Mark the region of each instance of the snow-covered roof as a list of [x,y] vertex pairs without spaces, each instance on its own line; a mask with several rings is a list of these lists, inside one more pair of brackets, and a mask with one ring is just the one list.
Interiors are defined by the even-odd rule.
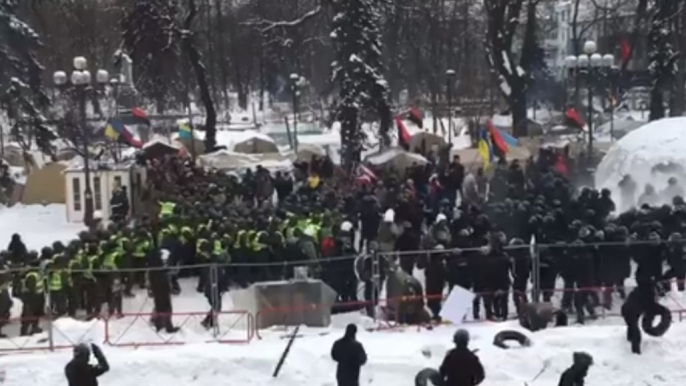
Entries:
[[[89,166],[90,170],[94,172],[97,171],[127,171],[137,166],[135,162],[116,163],[104,162],[97,162],[90,160]],[[67,173],[79,172],[84,171],[83,161],[82,157],[77,157],[71,162],[69,167],[63,171]]]
[[408,152],[400,148],[391,148],[381,153],[367,157],[366,160],[369,163],[373,165],[381,165],[386,164],[390,162],[394,159],[398,157],[406,157],[409,161],[418,163],[419,164],[424,164],[428,162],[427,159],[419,154]]

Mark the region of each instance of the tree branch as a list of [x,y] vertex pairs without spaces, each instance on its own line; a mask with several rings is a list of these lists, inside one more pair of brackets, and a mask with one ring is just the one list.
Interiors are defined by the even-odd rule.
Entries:
[[253,21],[242,23],[244,25],[268,25],[258,30],[263,34],[277,28],[289,28],[296,27],[319,15],[322,10],[322,6],[318,5],[317,7],[302,15],[300,18],[289,21],[273,21],[265,20]]

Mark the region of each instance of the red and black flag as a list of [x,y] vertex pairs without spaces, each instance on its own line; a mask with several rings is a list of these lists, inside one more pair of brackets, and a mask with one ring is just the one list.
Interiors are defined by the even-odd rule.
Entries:
[[119,117],[125,125],[143,125],[150,126],[151,122],[144,110],[138,107],[134,107],[130,112],[125,113],[121,113]]
[[632,52],[631,47],[629,41],[625,38],[623,38],[620,43],[620,49],[621,47],[620,55],[621,65],[624,66],[629,60]]
[[581,130],[585,130],[586,125],[584,121],[581,117],[578,111],[575,108],[571,107],[567,109],[565,117],[565,124],[576,128]]
[[411,136],[408,130],[405,126],[401,118],[397,117],[396,116],[395,120],[398,132],[398,145],[407,151],[409,151]]
[[423,128],[423,119],[422,114],[420,110],[413,106],[414,107],[411,107],[408,113],[408,120],[412,122],[416,125],[421,128]]

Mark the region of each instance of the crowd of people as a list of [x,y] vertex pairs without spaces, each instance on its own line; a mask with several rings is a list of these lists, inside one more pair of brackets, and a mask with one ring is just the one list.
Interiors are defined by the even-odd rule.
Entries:
[[[458,285],[476,292],[472,316],[496,320],[507,319],[511,294],[518,313],[529,299],[532,260],[528,245],[533,236],[540,247],[540,284],[545,302],[553,299],[557,277],[562,277],[565,289],[560,306],[582,324],[588,316],[595,317],[597,307],[612,307],[613,291],[625,298],[624,282],[632,274],[631,261],[638,264],[636,275],[641,283],[661,283],[678,278],[681,291],[686,274],[682,238],[686,209],[680,197],[674,197],[674,205],[658,207],[643,206],[612,216],[616,209],[609,190],[575,189],[559,165],[561,157],[542,149],[540,156],[523,164],[501,160],[486,173],[481,168],[470,172],[457,156],[449,163],[414,165],[405,170],[375,170],[374,178],[357,178],[338,169],[327,159],[314,159],[308,164],[298,164],[293,173],[272,173],[261,167],[240,176],[197,167],[187,158],[172,156],[148,161],[150,215],[128,222],[125,216],[103,228],[93,228],[65,245],[59,241],[39,251],[28,251],[17,234],[0,258],[14,272],[1,275],[5,295],[0,296],[0,314],[7,315],[11,301],[8,290],[24,300],[21,335],[40,332],[37,318],[44,315],[45,293],[50,292],[51,315],[55,317],[83,312],[90,318],[99,317],[105,309],[112,317],[122,314],[122,297],[133,296],[133,287],[147,288],[154,301],[157,327],[173,333],[171,296],[179,293],[178,276],[192,270],[178,270],[184,266],[196,266],[197,290],[205,294],[211,310],[221,310],[221,294],[233,286],[244,287],[260,281],[292,278],[294,265],[308,265],[310,275],[322,279],[336,291],[340,303],[355,301],[358,281],[365,282],[364,300],[376,299],[373,278],[369,271],[373,256],[382,256],[382,278],[404,276],[398,295],[411,297],[413,315],[395,315],[400,319],[417,322],[440,318],[441,299],[447,287]],[[415,268],[425,268],[425,289],[411,279]],[[210,278],[208,264],[221,265],[217,277]],[[202,324],[209,328],[215,324],[211,311]],[[432,314],[423,315],[423,295]],[[363,256],[358,270],[353,263],[355,256]],[[350,259],[330,258],[349,255]],[[602,288],[594,292],[583,288]]]

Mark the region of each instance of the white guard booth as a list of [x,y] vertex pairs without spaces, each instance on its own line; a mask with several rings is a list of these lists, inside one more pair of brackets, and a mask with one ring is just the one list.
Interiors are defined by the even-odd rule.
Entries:
[[[140,194],[145,187],[147,181],[145,168],[132,163],[128,164],[100,164],[93,162],[90,166],[91,189],[93,193],[94,211],[102,213],[102,221],[107,222],[110,217],[110,201],[113,191],[118,187],[125,187],[127,190],[131,211],[135,213]],[[68,168],[64,170],[65,179],[67,218],[68,222],[76,223],[83,222],[85,211],[85,189],[86,185],[85,168],[80,165]]]

